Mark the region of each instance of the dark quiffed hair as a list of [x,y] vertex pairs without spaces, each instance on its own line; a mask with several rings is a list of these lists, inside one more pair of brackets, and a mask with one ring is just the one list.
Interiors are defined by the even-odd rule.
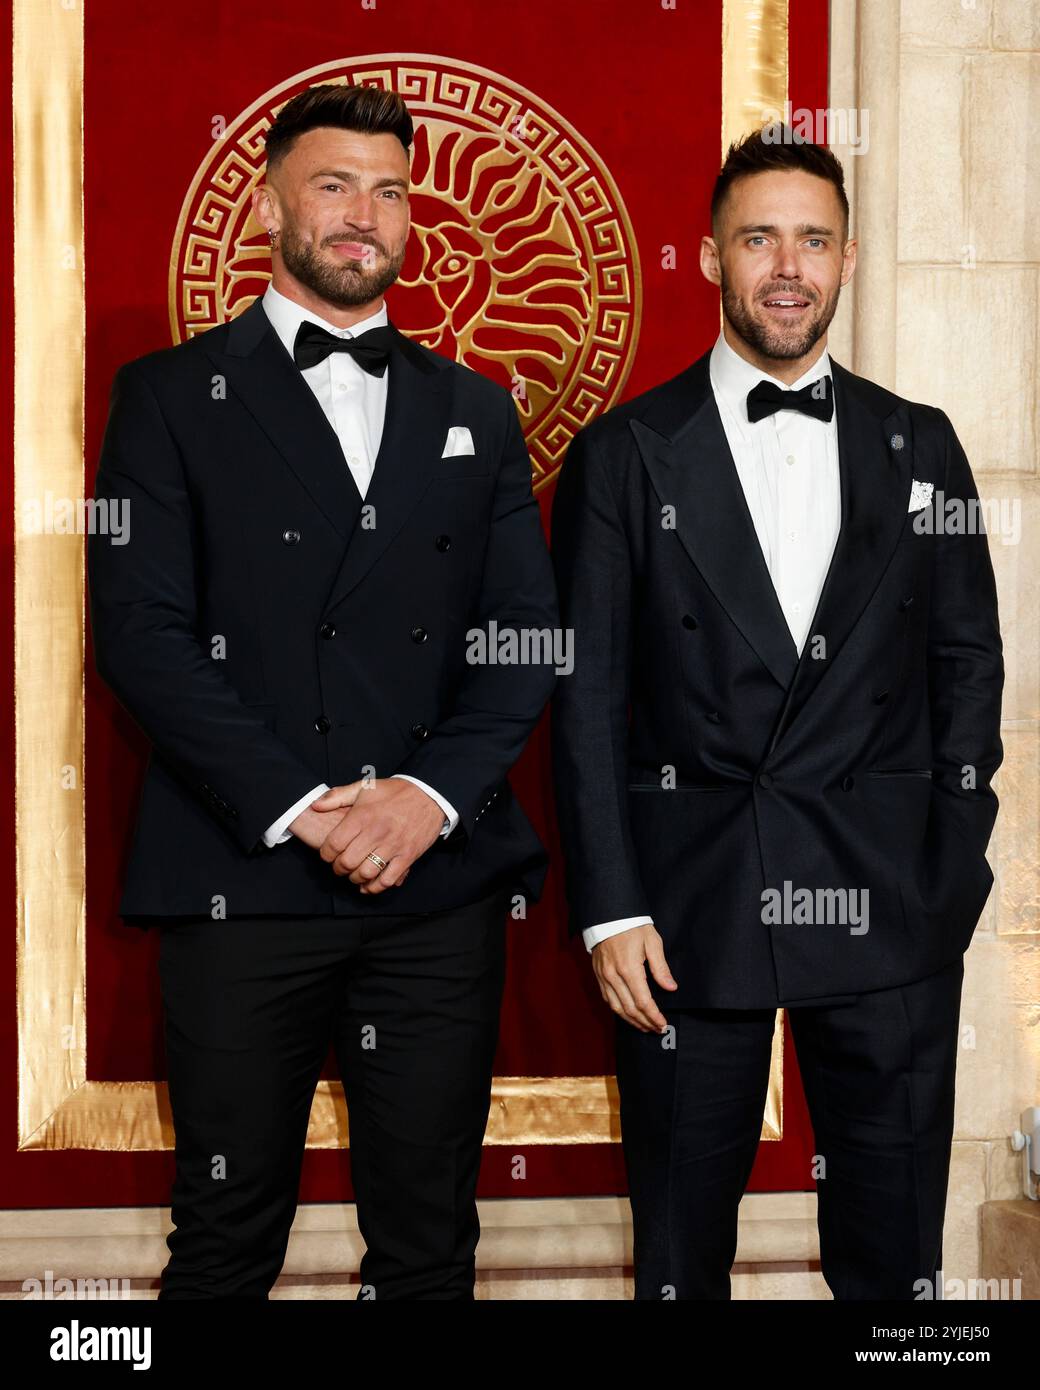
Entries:
[[720,209],[732,185],[742,177],[773,170],[787,171],[801,170],[831,182],[837,191],[847,230],[849,217],[849,205],[844,185],[844,172],[841,163],[827,147],[807,141],[789,127],[773,124],[752,132],[730,146],[721,170],[716,179],[711,202],[711,217],[713,226],[717,225]]
[[314,86],[296,95],[282,107],[265,138],[268,169],[283,159],[299,136],[312,129],[320,127],[336,127],[370,135],[387,133],[397,136],[407,153],[414,137],[412,119],[401,96],[396,92],[368,86],[326,84]]

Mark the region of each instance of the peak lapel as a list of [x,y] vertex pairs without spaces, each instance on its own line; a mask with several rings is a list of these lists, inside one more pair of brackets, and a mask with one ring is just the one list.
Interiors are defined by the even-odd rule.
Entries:
[[206,352],[318,506],[345,541],[351,535],[362,503],[336,434],[312,392],[273,329],[259,298],[229,325],[223,352],[206,346]]
[[674,505],[677,536],[714,595],[778,683],[787,690],[797,663],[797,654],[764,559],[711,388],[707,354],[673,381],[640,418],[631,422],[643,460],[662,505]]
[[[872,597],[893,554],[906,518],[913,468],[913,445],[911,425],[906,406],[884,391],[832,362],[837,419],[841,509],[840,530],[814,618],[773,741],[773,746],[793,722],[837,658],[850,633]],[[825,640],[825,658],[814,657],[814,636]]]

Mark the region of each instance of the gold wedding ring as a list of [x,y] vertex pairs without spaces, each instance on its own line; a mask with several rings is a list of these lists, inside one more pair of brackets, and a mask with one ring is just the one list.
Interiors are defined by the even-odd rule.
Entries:
[[366,857],[374,863],[381,870],[385,869],[388,865],[388,861],[383,860],[379,855],[372,851]]

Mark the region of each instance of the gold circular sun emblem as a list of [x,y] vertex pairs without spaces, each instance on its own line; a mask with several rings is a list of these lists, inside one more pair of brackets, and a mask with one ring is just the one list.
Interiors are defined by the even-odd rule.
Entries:
[[301,90],[320,83],[371,85],[401,93],[416,125],[411,164],[411,230],[405,264],[389,296],[391,320],[414,340],[498,381],[515,396],[532,462],[535,492],[553,479],[573,434],[619,397],[634,358],[640,322],[641,277],[630,219],[612,177],[589,144],[560,115],[524,88],[486,69],[433,55],[372,55],[311,68],[266,93],[224,130],[196,174],[181,210],[172,250],[168,295],[174,343],[233,318],[262,295],[271,275],[268,240],[251,212],[250,197],[264,170],[264,136],[280,108]]

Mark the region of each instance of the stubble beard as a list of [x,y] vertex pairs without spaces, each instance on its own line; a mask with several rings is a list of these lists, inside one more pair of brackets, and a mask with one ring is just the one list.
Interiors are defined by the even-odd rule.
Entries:
[[[397,254],[385,257],[380,264],[369,266],[364,262],[349,261],[339,265],[330,264],[321,252],[331,242],[323,242],[320,247],[305,243],[290,225],[282,229],[279,248],[285,268],[298,281],[327,302],[343,308],[357,307],[377,299],[398,279],[404,260],[405,250],[403,246]],[[377,254],[381,249],[376,243],[362,236],[336,240],[353,240],[372,247]]]
[[[826,332],[835,314],[840,294],[840,285],[836,286],[833,294],[817,306],[808,323],[787,326],[766,324],[757,319],[739,296],[731,289],[723,273],[721,280],[722,305],[725,317],[738,335],[757,353],[763,357],[780,361],[796,360],[807,355]],[[787,293],[812,300],[812,296],[803,288],[788,287]],[[773,288],[766,297],[782,297],[785,292],[783,288]]]

